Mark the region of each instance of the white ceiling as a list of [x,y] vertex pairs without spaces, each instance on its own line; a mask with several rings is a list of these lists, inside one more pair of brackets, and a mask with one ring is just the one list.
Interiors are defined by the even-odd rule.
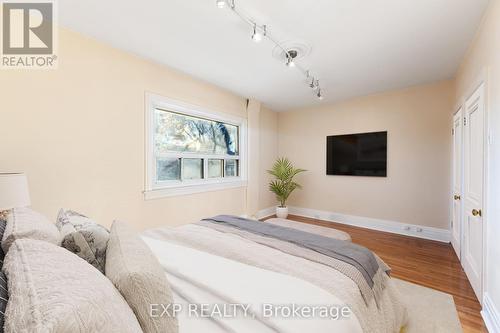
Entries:
[[478,27],[489,0],[235,0],[238,7],[243,9],[260,23],[267,24],[271,33],[280,41],[303,41],[311,47],[311,53],[297,62],[313,71],[321,81],[326,99],[318,101],[306,85],[303,76],[296,71],[285,66],[272,56],[273,44],[266,40],[258,44],[251,42],[251,29],[228,9],[217,9],[214,0],[65,0],[59,2],[59,18],[62,25],[122,49],[177,69],[246,97],[254,98],[279,111],[332,102],[353,97],[445,79],[453,77]]

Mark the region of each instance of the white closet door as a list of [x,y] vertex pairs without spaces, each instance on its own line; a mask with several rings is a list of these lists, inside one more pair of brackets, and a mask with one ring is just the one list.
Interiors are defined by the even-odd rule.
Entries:
[[463,227],[462,262],[466,273],[478,299],[482,301],[483,243],[483,216],[482,212],[483,208],[484,184],[484,163],[485,156],[484,149],[485,127],[485,100],[484,96],[485,92],[484,85],[481,85],[471,97],[466,101],[464,109],[464,164]]

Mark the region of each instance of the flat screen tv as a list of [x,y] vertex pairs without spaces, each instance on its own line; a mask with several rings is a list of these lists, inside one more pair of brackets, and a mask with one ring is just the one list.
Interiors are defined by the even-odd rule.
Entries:
[[365,176],[376,177],[387,177],[387,132],[375,132],[369,133],[331,136],[327,136],[327,175]]

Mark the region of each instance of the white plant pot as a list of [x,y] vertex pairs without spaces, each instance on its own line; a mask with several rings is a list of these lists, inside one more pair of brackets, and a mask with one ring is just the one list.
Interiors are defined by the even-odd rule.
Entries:
[[278,207],[280,206],[276,207],[276,216],[279,218],[286,219],[288,215],[288,207]]

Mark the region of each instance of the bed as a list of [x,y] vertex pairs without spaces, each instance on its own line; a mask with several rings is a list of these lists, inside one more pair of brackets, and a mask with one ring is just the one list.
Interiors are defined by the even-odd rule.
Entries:
[[[212,315],[205,318],[182,311],[178,315],[180,332],[301,332],[400,332],[407,323],[407,311],[389,274],[380,274],[379,290],[372,290],[372,296],[348,269],[333,265],[326,256],[301,245],[262,233],[260,229],[256,233],[236,227],[225,225],[219,221],[225,219],[241,221],[243,226],[254,223],[258,229],[263,223],[239,218],[222,216],[174,228],[164,227],[143,232],[142,237],[157,257],[166,273],[172,288],[177,304],[239,304],[250,305],[249,314],[242,312],[235,316]],[[302,225],[299,235],[311,236],[313,241],[322,233],[316,226],[306,230]],[[326,316],[308,313],[313,310],[332,311]],[[390,272],[381,259],[374,255],[382,270]],[[284,226],[276,223],[276,228],[292,229],[293,225]],[[347,315],[334,316],[347,308]],[[287,316],[288,312],[296,310],[295,314]],[[331,242],[340,241],[330,238]]]
[[380,333],[400,332],[407,323],[407,311],[390,276],[390,268],[371,251],[351,242],[345,234],[294,222],[278,221],[264,223],[233,216],[222,215],[178,227],[163,227],[138,233],[126,223],[115,220],[109,230],[86,216],[74,211],[61,209],[55,224],[39,213],[28,208],[16,208],[8,212],[6,219],[0,219],[1,258],[0,286],[4,293],[0,295],[0,327],[7,332],[52,332],[57,333],[78,332],[157,333],[282,332],[286,333],[313,332]]

